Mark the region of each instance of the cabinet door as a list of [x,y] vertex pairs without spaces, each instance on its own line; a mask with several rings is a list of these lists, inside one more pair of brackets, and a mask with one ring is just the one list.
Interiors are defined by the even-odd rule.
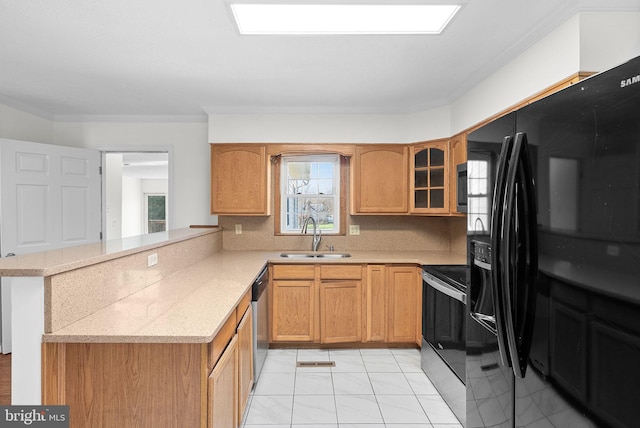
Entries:
[[419,314],[420,306],[418,289],[421,288],[421,281],[418,268],[411,266],[387,266],[388,318],[388,342],[415,342],[419,331]]
[[320,285],[320,333],[321,343],[333,343],[360,342],[362,338],[362,282],[358,280],[335,280],[327,281],[323,280]]
[[371,145],[367,146],[356,146],[354,160],[352,198],[352,214],[363,214],[408,213],[408,147],[403,145]]
[[611,324],[607,319],[606,324],[595,320],[591,325],[590,332],[591,345],[590,370],[589,382],[590,386],[590,399],[594,410],[613,426],[633,426],[637,425],[638,402],[637,385],[640,378],[640,337]]
[[387,313],[386,304],[387,300],[386,291],[386,271],[384,265],[368,265],[367,270],[365,300],[365,316],[366,316],[364,341],[369,342],[386,342]]
[[450,142],[449,185],[449,201],[450,213],[455,215],[456,214],[463,215],[466,213],[459,213],[457,209],[457,197],[458,187],[457,166],[467,162],[467,146],[466,133],[461,133],[451,138]]
[[587,316],[578,311],[557,301],[552,301],[551,310],[551,325],[555,327],[550,332],[551,339],[550,344],[550,364],[552,377],[574,396],[583,402],[586,402],[587,396]]
[[316,339],[314,335],[315,297],[314,280],[274,280],[272,293],[273,299],[272,320],[272,342],[312,342]]
[[251,305],[250,304],[237,328],[238,346],[238,386],[239,390],[238,415],[238,421],[242,422],[242,417],[246,407],[253,384],[253,333],[252,329],[253,325],[253,314]]
[[237,351],[237,335],[233,337],[222,356],[210,374],[208,381],[208,426],[211,428],[236,428],[238,424]]
[[266,149],[265,145],[249,144],[242,145],[232,144],[211,144],[211,214],[238,215],[268,215],[268,166],[266,154]]
[[447,140],[438,140],[433,142],[417,144],[412,146],[411,167],[412,178],[411,183],[411,212],[426,214],[444,214],[449,213],[449,149]]

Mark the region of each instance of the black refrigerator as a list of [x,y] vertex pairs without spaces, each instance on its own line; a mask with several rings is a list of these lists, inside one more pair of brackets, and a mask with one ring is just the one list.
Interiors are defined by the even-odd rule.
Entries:
[[497,119],[468,135],[468,161],[467,240],[469,257],[466,378],[467,400],[466,427],[640,427],[640,57],[599,74]]

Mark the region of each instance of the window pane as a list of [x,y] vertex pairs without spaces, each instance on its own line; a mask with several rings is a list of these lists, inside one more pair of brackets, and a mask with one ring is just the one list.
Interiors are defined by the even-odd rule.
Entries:
[[282,188],[283,193],[281,199],[281,232],[300,233],[305,219],[311,216],[315,219],[323,232],[339,232],[339,205],[340,201],[339,188],[339,156],[323,156],[303,156],[283,158],[283,179],[285,184]]

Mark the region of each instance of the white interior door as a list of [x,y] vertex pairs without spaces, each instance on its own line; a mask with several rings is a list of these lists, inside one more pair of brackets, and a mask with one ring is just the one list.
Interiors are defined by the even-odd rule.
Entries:
[[[17,255],[99,241],[101,237],[101,196],[100,151],[4,139],[0,139],[0,251],[3,258],[12,253]],[[6,353],[11,351],[10,297],[11,291],[10,278],[1,278],[1,352]]]

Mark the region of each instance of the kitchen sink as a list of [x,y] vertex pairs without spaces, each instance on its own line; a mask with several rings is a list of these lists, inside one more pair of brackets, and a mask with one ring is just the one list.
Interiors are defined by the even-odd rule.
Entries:
[[332,259],[352,257],[349,253],[330,252],[328,253],[295,253],[284,252],[286,253],[281,253],[280,257],[289,258],[301,259],[310,258],[328,258]]

